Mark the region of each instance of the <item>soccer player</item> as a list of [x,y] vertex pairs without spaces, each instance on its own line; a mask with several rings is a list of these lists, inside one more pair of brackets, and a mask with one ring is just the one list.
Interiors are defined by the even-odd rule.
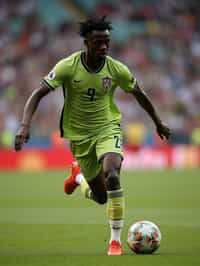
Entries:
[[44,77],[39,88],[35,89],[27,101],[24,109],[22,121],[15,139],[15,148],[18,152],[24,143],[28,141],[29,137],[30,125],[32,117],[41,99],[46,95],[53,91],[58,87],[62,86],[64,98],[64,105],[61,116],[60,126],[61,136],[70,140],[71,150],[76,161],[72,165],[72,170],[71,174],[64,182],[64,191],[68,194],[72,194],[76,187],[80,185],[82,192],[86,197],[95,201],[100,204],[107,204],[107,214],[111,230],[111,234],[108,249],[108,255],[122,255],[121,241],[120,237],[124,218],[124,199],[123,190],[120,184],[120,171],[123,158],[122,145],[122,134],[120,126],[120,121],[121,115],[113,99],[115,89],[119,86],[123,90],[136,98],[138,102],[150,116],[155,124],[157,132],[160,137],[168,139],[170,135],[170,129],[163,123],[146,93],[139,86],[136,79],[125,65],[118,61],[107,55],[110,43],[110,32],[112,28],[112,24],[103,17],[99,19],[88,19],[84,22],[80,24],[80,34],[83,38],[86,49],[83,51],[79,51],[59,61],[46,77]]

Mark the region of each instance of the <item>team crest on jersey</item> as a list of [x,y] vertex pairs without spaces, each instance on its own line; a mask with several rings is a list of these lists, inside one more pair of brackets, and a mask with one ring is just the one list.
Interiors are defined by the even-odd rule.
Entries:
[[103,83],[103,87],[106,91],[107,90],[111,88],[112,81],[110,77],[107,76],[102,79]]

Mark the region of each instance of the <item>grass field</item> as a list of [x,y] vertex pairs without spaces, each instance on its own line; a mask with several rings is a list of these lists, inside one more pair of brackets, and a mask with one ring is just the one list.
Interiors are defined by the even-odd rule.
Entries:
[[[185,266],[194,265],[200,265],[200,179],[199,170],[190,171],[126,172],[122,173],[122,182],[126,197],[126,221],[122,237],[123,243],[124,255],[120,257],[108,257],[106,254],[109,235],[109,229],[105,215],[105,206],[99,206],[92,202],[83,198],[79,190],[71,196],[64,196],[63,187],[64,172],[26,173],[0,172],[0,265],[35,265],[39,266],[48,265],[97,266],[101,265],[108,266],[156,265],[154,266],[177,265]],[[126,237],[128,226],[139,219],[148,219],[159,225],[163,237],[160,249],[153,255],[135,255],[128,248],[126,244]]]

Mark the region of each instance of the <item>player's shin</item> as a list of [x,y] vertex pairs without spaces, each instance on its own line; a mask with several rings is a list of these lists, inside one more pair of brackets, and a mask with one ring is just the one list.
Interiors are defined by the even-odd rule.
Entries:
[[123,190],[122,189],[110,191],[107,192],[108,196],[107,213],[111,230],[110,244],[113,240],[118,241],[121,243],[121,233],[123,225],[124,216],[124,212],[125,206],[124,201]]

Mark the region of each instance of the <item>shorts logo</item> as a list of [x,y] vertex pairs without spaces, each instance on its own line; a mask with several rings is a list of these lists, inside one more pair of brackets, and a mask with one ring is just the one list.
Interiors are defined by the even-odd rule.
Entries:
[[103,84],[103,88],[106,90],[110,89],[111,87],[112,81],[110,77],[107,76],[102,79]]
[[52,70],[48,75],[48,77],[47,75],[48,80],[53,80],[55,78],[56,74],[54,70]]

